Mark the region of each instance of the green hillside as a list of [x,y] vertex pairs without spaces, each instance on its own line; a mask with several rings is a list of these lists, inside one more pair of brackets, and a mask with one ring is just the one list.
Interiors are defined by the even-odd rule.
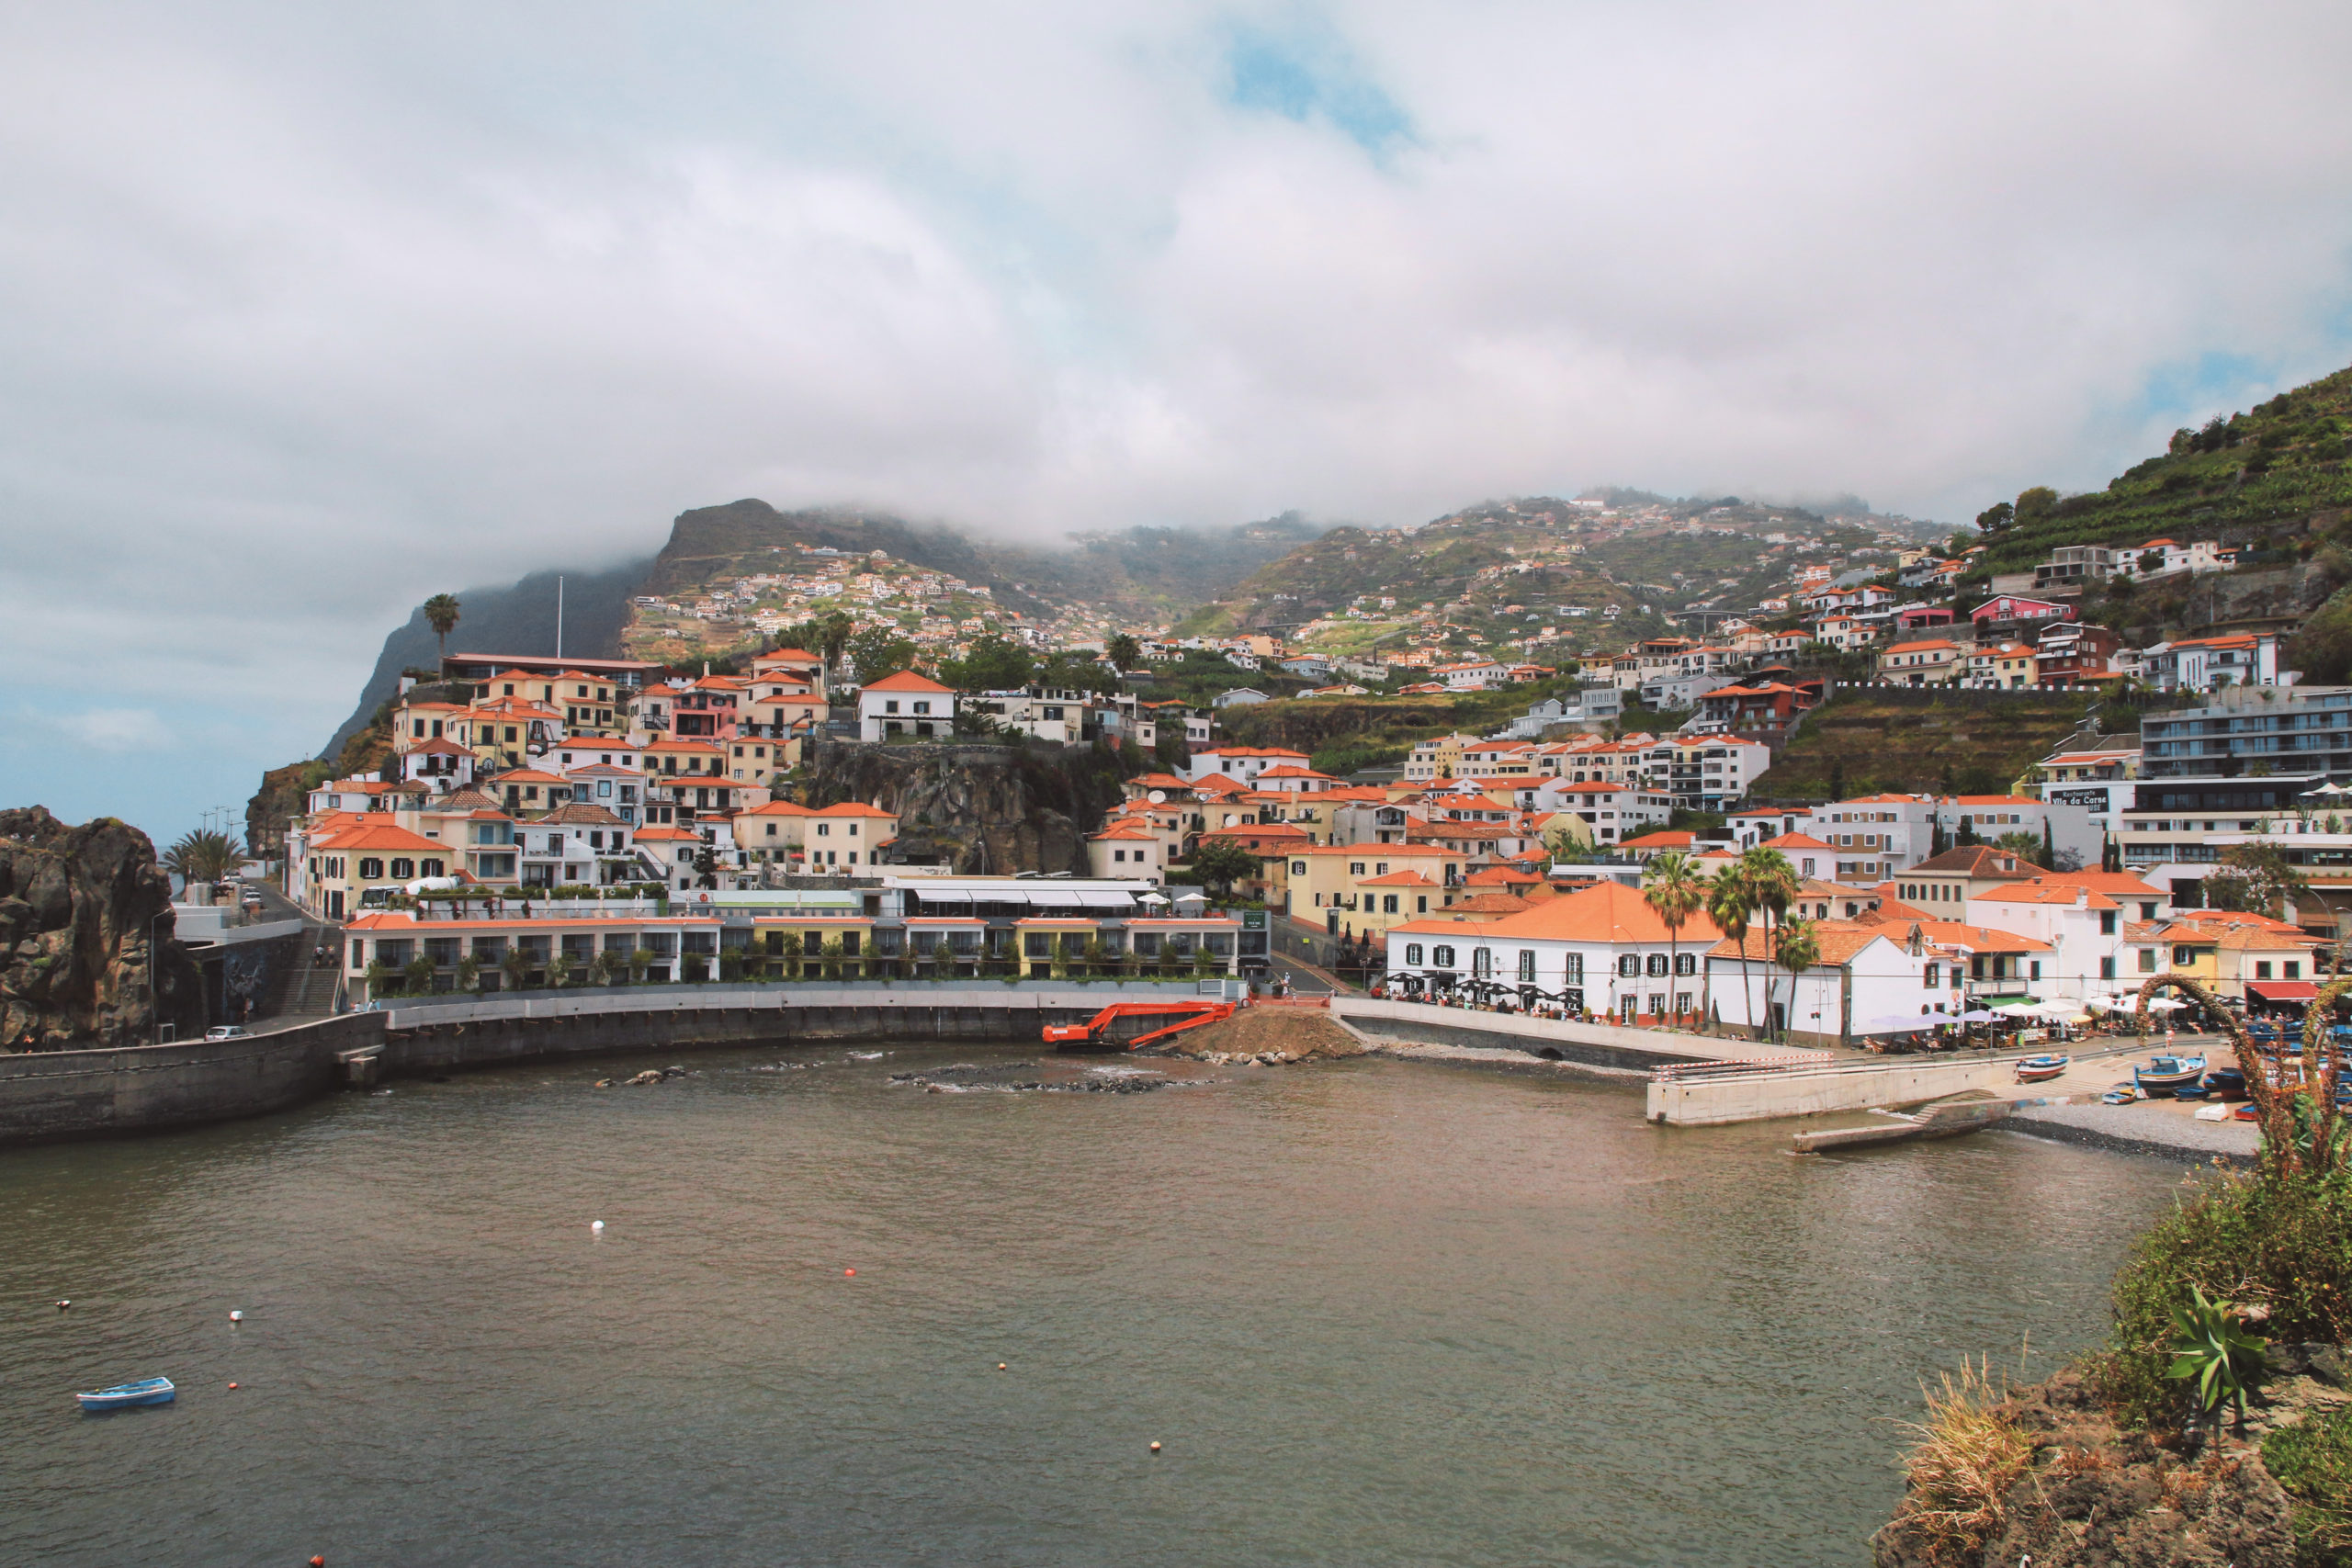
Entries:
[[[2079,727],[2091,708],[2082,694],[1978,692],[1901,694],[1867,692],[1838,694],[1806,716],[1796,736],[1750,792],[1753,798],[1767,800],[1848,797],[1883,791],[1948,790],[1969,794],[2001,793]],[[2125,709],[2102,714],[2105,726],[2127,733],[2136,728],[2137,716]]]
[[2290,564],[2334,537],[2344,526],[2343,512],[2352,506],[2352,466],[2347,459],[2347,433],[2352,433],[2352,368],[2276,396],[2253,409],[2176,433],[2166,452],[2133,466],[2101,491],[2064,497],[2041,486],[1989,509],[1977,518],[1989,548],[1975,577],[2030,568],[2064,545],[2137,545],[2157,537],[2224,539],[2240,545],[2242,570]]

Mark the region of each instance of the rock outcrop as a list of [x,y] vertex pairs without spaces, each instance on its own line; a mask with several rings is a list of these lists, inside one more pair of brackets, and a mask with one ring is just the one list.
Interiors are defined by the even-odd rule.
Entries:
[[1098,829],[1107,808],[1120,800],[1116,761],[1082,748],[1050,756],[1024,746],[996,744],[877,744],[820,739],[812,742],[804,760],[802,803],[814,808],[852,800],[876,805],[900,817],[898,858],[917,863],[950,857],[958,872],[980,874],[1031,871],[1087,873],[1086,836]]
[[40,806],[0,811],[0,1048],[15,1050],[140,1044],[153,1041],[159,1014],[184,1036],[203,1026],[202,978],[174,934],[168,880],[146,835],[111,818],[69,828]]

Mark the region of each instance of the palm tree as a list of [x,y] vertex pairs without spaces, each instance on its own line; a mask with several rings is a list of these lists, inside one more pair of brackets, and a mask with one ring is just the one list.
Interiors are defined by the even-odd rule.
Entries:
[[1679,931],[1690,917],[1699,910],[1706,899],[1705,888],[1690,857],[1679,852],[1669,852],[1653,857],[1643,869],[1643,897],[1669,931],[1670,965],[1669,998],[1674,978],[1679,976]]
[[1105,656],[1114,669],[1123,671],[1136,667],[1141,660],[1139,643],[1132,635],[1123,632],[1111,637],[1106,646]]
[[1745,876],[1742,863],[1721,867],[1705,886],[1707,913],[1711,920],[1737,945],[1743,978],[1743,1010],[1753,1028],[1756,1020],[1746,942],[1756,902]]
[[458,623],[461,617],[461,602],[453,594],[444,592],[434,595],[423,604],[422,613],[436,636],[439,656],[446,660],[446,640],[448,634]]
[[190,882],[216,882],[224,879],[243,858],[244,849],[232,833],[209,829],[193,829],[173,845],[162,859],[165,868]]
[[1779,929],[1774,952],[1776,964],[1792,975],[1790,1014],[1793,1016],[1796,1001],[1796,980],[1805,971],[1820,961],[1821,948],[1814,921],[1801,919],[1790,921]]
[[1758,846],[1744,852],[1738,864],[1755,906],[1765,912],[1769,951],[1770,947],[1770,933],[1801,893],[1803,884],[1793,866],[1781,852]]

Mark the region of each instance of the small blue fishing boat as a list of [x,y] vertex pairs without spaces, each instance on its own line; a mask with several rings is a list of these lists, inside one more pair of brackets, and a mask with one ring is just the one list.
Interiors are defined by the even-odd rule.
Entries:
[[2205,1087],[2212,1095],[2225,1101],[2237,1101],[2246,1099],[2245,1076],[2242,1070],[2233,1067],[2213,1068],[2205,1076]]
[[2060,1076],[2070,1065],[2070,1057],[2063,1055],[2039,1055],[2020,1058],[2015,1065],[2015,1077],[2019,1082],[2044,1081]]
[[2202,1079],[2206,1066],[2206,1057],[2161,1055],[2153,1058],[2148,1066],[2133,1068],[2134,1082],[2143,1095],[2151,1098],[2174,1097],[2184,1085],[2195,1086]]
[[2119,1083],[2114,1085],[2101,1096],[2102,1102],[2112,1105],[2130,1104],[2141,1098],[2139,1089],[2132,1083]]
[[132,1406],[159,1404],[172,1402],[175,1396],[175,1388],[168,1378],[158,1377],[119,1385],[96,1392],[76,1393],[76,1398],[85,1411],[102,1411]]

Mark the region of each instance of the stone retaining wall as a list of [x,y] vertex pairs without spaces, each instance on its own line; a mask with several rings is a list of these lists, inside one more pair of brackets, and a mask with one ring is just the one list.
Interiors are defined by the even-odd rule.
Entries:
[[198,1042],[142,1047],[0,1055],[0,1145],[209,1123],[279,1110],[324,1093],[338,1081],[338,1056],[380,1044],[385,1036],[383,1014],[357,1014],[223,1042]]

